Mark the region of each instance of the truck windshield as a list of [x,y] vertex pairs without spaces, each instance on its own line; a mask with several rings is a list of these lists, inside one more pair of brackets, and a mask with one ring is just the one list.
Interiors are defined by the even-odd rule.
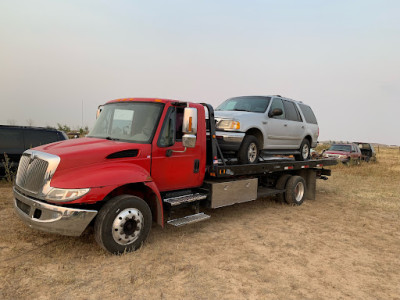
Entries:
[[327,150],[332,151],[339,151],[350,152],[351,150],[351,146],[349,145],[333,145]]
[[94,127],[87,136],[90,137],[103,138],[113,140],[121,140],[139,143],[150,143],[152,139],[162,111],[163,104],[159,103],[129,102],[125,103],[113,103],[105,105],[96,122]]
[[257,96],[244,96],[242,97],[237,97],[228,99],[216,108],[217,111],[243,111],[261,113],[265,112],[270,102],[271,97]]

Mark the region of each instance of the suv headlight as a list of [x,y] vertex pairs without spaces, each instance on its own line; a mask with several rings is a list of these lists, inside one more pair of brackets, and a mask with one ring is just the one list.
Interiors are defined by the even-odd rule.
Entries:
[[217,127],[218,129],[229,130],[236,130],[240,129],[240,122],[235,120],[222,120],[218,122]]
[[348,158],[348,156],[346,155],[339,155],[338,158],[345,159],[343,158]]
[[52,188],[47,194],[45,198],[46,200],[60,202],[66,202],[75,200],[83,196],[89,192],[90,190],[89,188],[81,189],[68,189]]

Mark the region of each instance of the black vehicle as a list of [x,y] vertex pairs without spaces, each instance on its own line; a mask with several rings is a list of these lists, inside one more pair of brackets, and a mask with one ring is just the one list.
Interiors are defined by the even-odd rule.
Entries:
[[372,144],[363,142],[355,142],[359,147],[361,151],[362,155],[362,160],[366,161],[367,162],[372,161],[372,162],[376,161],[376,153],[374,148]]
[[67,135],[64,132],[53,129],[47,128],[23,126],[18,126],[0,125],[0,176],[4,176],[5,172],[4,173],[5,153],[9,160],[9,166],[15,171],[18,166],[19,161],[22,154],[27,149],[50,143],[68,139]]

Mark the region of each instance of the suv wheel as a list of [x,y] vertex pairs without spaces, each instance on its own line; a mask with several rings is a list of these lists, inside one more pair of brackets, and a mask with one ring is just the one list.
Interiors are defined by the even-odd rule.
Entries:
[[238,154],[238,159],[241,164],[253,164],[258,162],[259,156],[259,145],[258,141],[256,137],[251,135],[246,135],[243,141]]
[[294,156],[297,161],[304,161],[309,159],[310,157],[310,142],[306,139],[304,139],[301,144],[299,151],[300,151],[300,154]]

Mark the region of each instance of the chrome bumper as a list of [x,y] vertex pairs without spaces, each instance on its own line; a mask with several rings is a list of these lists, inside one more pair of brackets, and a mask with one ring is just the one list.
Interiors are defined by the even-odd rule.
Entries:
[[243,140],[245,136],[245,133],[239,132],[238,132],[217,131],[216,132],[217,139],[222,150],[227,150],[238,151]]
[[15,210],[24,223],[26,223],[29,227],[46,232],[57,233],[62,235],[75,236],[79,236],[85,229],[96,215],[98,211],[94,210],[89,210],[70,208],[53,205],[34,200],[25,196],[18,192],[14,186],[13,190],[14,194],[14,204]]

